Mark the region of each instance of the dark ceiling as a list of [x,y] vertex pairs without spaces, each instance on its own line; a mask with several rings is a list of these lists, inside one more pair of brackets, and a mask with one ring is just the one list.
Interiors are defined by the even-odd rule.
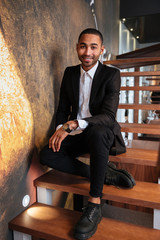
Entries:
[[139,42],[140,43],[155,43],[160,42],[160,30],[159,26],[160,22],[160,0],[120,0],[120,18],[122,21],[133,35]]

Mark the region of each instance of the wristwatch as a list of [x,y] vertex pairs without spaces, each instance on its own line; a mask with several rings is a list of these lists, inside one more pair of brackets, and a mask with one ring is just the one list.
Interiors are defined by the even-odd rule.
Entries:
[[69,128],[69,124],[65,123],[62,125],[63,130],[67,132],[68,133],[72,132],[73,131]]

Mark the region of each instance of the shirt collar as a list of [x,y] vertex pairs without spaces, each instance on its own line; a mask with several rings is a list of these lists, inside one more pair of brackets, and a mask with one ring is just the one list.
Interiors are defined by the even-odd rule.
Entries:
[[97,69],[99,62],[98,60],[96,64],[94,67],[93,67],[88,71],[87,72],[83,70],[82,65],[81,68],[81,77],[85,72],[93,79],[95,73]]

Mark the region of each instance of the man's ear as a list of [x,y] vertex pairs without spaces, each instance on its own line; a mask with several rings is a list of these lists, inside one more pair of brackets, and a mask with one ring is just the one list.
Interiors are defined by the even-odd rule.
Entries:
[[101,47],[101,54],[103,54],[105,48],[103,44]]

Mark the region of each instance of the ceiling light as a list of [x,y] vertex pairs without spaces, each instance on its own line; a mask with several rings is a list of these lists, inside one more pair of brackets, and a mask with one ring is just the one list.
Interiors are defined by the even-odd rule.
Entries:
[[133,31],[133,28],[130,28],[130,31]]
[[136,36],[137,39],[139,39],[139,36]]
[[122,20],[123,24],[126,20],[126,18],[123,18]]

